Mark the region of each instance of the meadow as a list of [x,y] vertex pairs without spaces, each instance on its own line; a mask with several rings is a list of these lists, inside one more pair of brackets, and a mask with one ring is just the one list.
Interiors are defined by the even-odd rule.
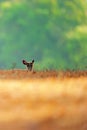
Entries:
[[69,71],[71,70],[63,71],[48,71],[50,70],[43,71],[39,71],[27,72],[27,70],[20,70],[14,69],[16,70],[0,70],[0,130],[87,130],[87,71]]

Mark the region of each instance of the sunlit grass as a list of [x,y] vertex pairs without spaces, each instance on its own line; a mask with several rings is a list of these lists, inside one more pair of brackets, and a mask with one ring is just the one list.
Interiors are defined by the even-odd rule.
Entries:
[[[58,78],[54,78],[34,79],[24,79],[26,80],[20,79],[15,79],[10,80],[10,79],[5,80],[7,79],[0,80],[0,127],[1,125],[3,130],[9,129],[10,130],[14,128],[14,129],[19,130],[24,130],[28,129],[33,130],[33,128],[30,128],[31,124],[34,126],[34,124],[43,124],[40,126],[42,126],[40,130],[44,128],[44,130],[47,128],[49,129],[50,125],[53,124],[55,125],[53,126],[62,130],[62,126],[63,127],[68,130],[78,130],[78,126],[83,126],[80,124],[85,124],[87,129],[87,82],[86,77],[79,78],[79,76],[76,80],[73,76],[73,78],[66,78],[62,79],[57,77]],[[36,127],[41,127],[37,125],[35,128],[36,130]],[[49,130],[53,130],[52,128]],[[48,126],[48,121],[49,123],[49,125]]]

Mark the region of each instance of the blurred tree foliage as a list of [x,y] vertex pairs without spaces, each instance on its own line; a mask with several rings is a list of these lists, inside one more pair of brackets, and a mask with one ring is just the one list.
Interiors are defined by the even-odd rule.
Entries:
[[35,67],[37,69],[64,69],[68,68],[72,69],[76,67],[77,65],[80,69],[84,69],[87,64],[87,1],[85,0],[84,1],[80,0],[79,1],[73,0],[29,0],[0,0],[0,68],[9,68],[14,61],[17,65],[17,67],[23,67],[22,63],[21,62],[22,59],[30,60],[34,58],[36,62]]

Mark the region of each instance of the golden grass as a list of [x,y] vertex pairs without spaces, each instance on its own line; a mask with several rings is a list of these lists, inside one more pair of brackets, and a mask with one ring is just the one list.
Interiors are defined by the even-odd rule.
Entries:
[[20,70],[9,71],[3,70],[4,71],[0,71],[0,130],[87,130],[87,77],[82,75],[78,76],[75,76],[78,78],[75,78],[73,74],[65,74],[66,76],[64,77],[64,73],[50,72],[28,72]]

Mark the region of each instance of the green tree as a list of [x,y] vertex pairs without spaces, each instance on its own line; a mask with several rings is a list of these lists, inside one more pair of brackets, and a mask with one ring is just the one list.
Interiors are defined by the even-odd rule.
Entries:
[[[24,58],[28,60],[35,58],[36,62],[36,68],[42,68],[40,69],[47,68],[71,68],[76,64],[80,65],[83,70],[86,63],[86,59],[87,55],[86,54],[87,50],[86,43],[87,39],[86,37],[87,33],[84,28],[87,28],[87,9],[86,11],[87,6],[87,2],[86,1],[78,0],[80,1],[72,0],[73,1],[67,0],[36,0],[30,0],[32,1],[26,0],[12,1],[8,0],[10,1],[1,1],[0,6],[0,41],[1,49],[0,47],[1,52],[0,59],[1,62],[0,65],[5,64],[3,66],[8,68],[12,63],[16,62],[18,67],[22,67],[21,60]],[[82,63],[81,64],[82,59],[84,59]],[[82,31],[79,30],[82,29]]]

